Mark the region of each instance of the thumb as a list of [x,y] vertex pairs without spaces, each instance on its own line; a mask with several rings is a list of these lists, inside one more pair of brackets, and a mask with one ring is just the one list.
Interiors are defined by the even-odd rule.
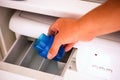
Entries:
[[61,44],[59,43],[61,42],[60,39],[59,34],[57,34],[54,39],[53,43],[49,51],[47,57],[49,58],[47,59],[52,59],[53,58],[57,55],[59,48]]

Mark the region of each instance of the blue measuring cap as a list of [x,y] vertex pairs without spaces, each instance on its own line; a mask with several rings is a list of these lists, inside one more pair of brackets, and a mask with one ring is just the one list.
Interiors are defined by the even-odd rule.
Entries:
[[[38,51],[39,55],[45,58],[47,58],[48,52],[51,47],[52,43],[53,43],[54,37],[53,35],[48,36],[43,33],[44,34],[41,34],[39,38],[35,41],[34,48]],[[57,54],[52,60],[58,61],[62,59],[64,55],[65,51],[63,45],[61,45],[59,49]]]

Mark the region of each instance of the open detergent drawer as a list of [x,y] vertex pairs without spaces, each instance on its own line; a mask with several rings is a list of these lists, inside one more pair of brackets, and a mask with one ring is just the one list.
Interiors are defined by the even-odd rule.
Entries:
[[0,62],[0,69],[3,70],[10,72],[19,74],[21,75],[30,77],[35,79],[46,80],[62,80],[71,60],[72,56],[75,54],[77,49],[75,48],[74,48],[70,51],[66,53],[62,60],[58,61],[56,61],[45,59],[40,56],[39,55],[37,51],[33,48],[34,44],[34,42],[35,40],[24,36],[20,36],[14,43],[8,53],[8,55],[4,60]]

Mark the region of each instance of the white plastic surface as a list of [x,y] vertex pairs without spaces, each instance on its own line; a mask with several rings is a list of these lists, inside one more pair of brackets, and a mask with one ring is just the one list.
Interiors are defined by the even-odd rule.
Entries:
[[90,76],[91,75],[86,75],[78,71],[68,70],[67,70],[65,75],[64,80],[102,80],[102,79]]
[[0,80],[36,80],[29,77],[23,76],[22,76],[18,74],[12,73],[6,71],[0,70]]
[[9,26],[12,31],[21,35],[30,36],[28,37],[37,38],[43,33],[46,33],[47,35],[48,29],[52,23],[56,20],[56,18],[45,16],[32,13],[30,13],[18,11],[18,12],[15,13],[12,17],[10,21]]
[[[120,55],[120,43],[118,42],[116,42],[108,40],[96,38],[96,39],[93,40],[89,42],[80,42],[75,46],[79,47],[77,56],[76,57],[77,68],[78,72],[83,74],[87,76],[89,80],[89,77],[93,77],[91,78],[98,80],[96,79],[105,80],[120,80],[120,75],[119,77],[120,71],[120,61],[119,63]],[[119,40],[120,42],[120,39]]]
[[85,14],[96,7],[100,5],[100,4],[92,2],[83,1],[79,0],[26,0],[22,1],[8,0],[0,0],[0,6],[6,7],[19,10],[27,11],[37,13],[49,15],[53,16],[62,17],[69,17],[76,18],[80,17],[80,16]]

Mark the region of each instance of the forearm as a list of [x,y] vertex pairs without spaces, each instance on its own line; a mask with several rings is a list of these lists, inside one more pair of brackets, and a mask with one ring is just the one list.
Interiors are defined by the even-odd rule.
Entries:
[[78,20],[69,18],[62,18],[58,19],[55,23],[53,23],[49,29],[49,34],[58,33],[55,36],[54,41],[48,54],[48,58],[51,59],[56,55],[57,55],[58,50],[61,45],[65,45],[65,50],[68,51],[71,49],[74,44],[75,43],[79,41],[88,41],[92,39],[97,36],[113,32],[118,31],[120,30],[120,0],[109,0],[109,1],[98,7],[90,12],[79,19]]
[[[110,0],[108,1],[102,5],[93,10],[87,14],[77,21],[77,26],[79,26],[79,29],[83,30],[84,32],[85,30],[87,34],[88,33],[94,37],[105,34],[113,32],[118,31],[120,30],[120,0]],[[82,29],[81,28],[82,25]]]

